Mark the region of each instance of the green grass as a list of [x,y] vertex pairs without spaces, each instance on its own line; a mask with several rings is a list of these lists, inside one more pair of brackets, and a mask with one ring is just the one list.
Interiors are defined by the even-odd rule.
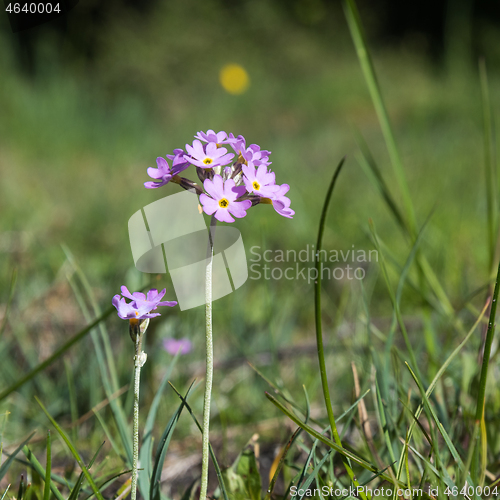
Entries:
[[[17,74],[8,45],[1,43],[0,118],[0,401],[3,453],[28,450],[0,468],[0,494],[12,483],[6,495],[50,499],[58,487],[63,497],[87,499],[95,486],[106,499],[118,491],[129,477],[132,347],[125,324],[107,309],[122,283],[139,290],[151,282],[175,298],[168,276],[144,276],[134,270],[128,239],[127,219],[144,205],[178,190],[173,185],[152,192],[141,187],[156,159],[191,141],[197,130],[226,129],[270,150],[278,182],[289,184],[295,219],[283,219],[268,206],[256,206],[238,224],[247,248],[298,250],[314,246],[328,182],[341,157],[347,155],[324,226],[323,249],[379,249],[379,261],[368,263],[365,282],[324,280],[320,283],[325,365],[341,446],[325,431],[328,421],[316,357],[313,281],[249,280],[240,290],[214,303],[215,372],[211,439],[219,470],[211,475],[210,492],[222,477],[228,498],[253,498],[261,482],[265,491],[272,479],[269,473],[276,456],[282,470],[272,482],[276,499],[299,481],[337,487],[351,484],[341,460],[347,457],[360,484],[406,484],[438,487],[461,488],[469,474],[474,484],[490,485],[500,473],[496,459],[500,446],[496,417],[500,408],[496,340],[487,377],[480,380],[482,346],[486,335],[485,306],[497,260],[498,201],[494,124],[500,99],[500,74],[492,64],[451,73],[434,68],[420,54],[404,49],[375,48],[362,72],[344,19],[335,17],[336,36],[295,26],[263,1],[256,11],[248,15],[245,42],[224,8],[218,17],[208,7],[197,13],[186,32],[153,20],[133,30],[130,12],[111,24],[93,73],[58,62],[48,40],[40,59],[56,61],[30,83]],[[195,422],[202,417],[201,389],[193,388],[185,409],[178,399],[203,372],[203,308],[183,312],[173,309],[151,323],[145,339],[148,358],[141,379],[141,428],[151,433],[144,442],[152,460],[156,453],[168,467],[187,458],[185,473],[164,482],[162,492],[175,500],[196,487],[201,436]],[[217,83],[218,70],[225,62],[242,63],[250,73],[251,87],[243,96],[228,96]],[[160,345],[164,336],[190,337],[195,350],[175,363]],[[37,396],[66,437],[45,440],[50,423],[33,397]],[[157,19],[188,16],[189,8],[175,3],[156,12]],[[362,397],[353,395],[352,361],[359,372]],[[351,11],[350,26],[359,49],[365,47]],[[166,427],[167,456],[155,448]],[[485,391],[484,420],[475,425],[482,403],[476,397]],[[261,480],[250,472],[260,454]],[[209,39],[209,25],[228,29]],[[370,432],[362,425],[363,409],[368,413]],[[166,370],[178,392],[166,386]],[[147,478],[141,477],[141,491],[148,492]],[[21,473],[31,486],[19,488]],[[59,349],[81,332],[69,349]],[[251,437],[258,432],[261,453]],[[226,52],[226,37],[236,40]],[[71,453],[83,467],[75,469]]]

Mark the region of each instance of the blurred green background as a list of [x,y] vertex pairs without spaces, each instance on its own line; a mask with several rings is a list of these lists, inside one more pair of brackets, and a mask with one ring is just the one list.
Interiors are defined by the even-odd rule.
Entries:
[[[76,278],[61,245],[66,245],[85,274],[103,310],[124,282],[136,290],[149,279],[134,270],[127,229],[128,218],[142,207],[179,189],[171,185],[153,191],[144,189],[147,168],[155,165],[155,159],[191,142],[196,131],[211,129],[240,134],[270,151],[278,183],[289,183],[294,220],[283,219],[269,206],[257,206],[234,225],[242,232],[247,251],[256,244],[264,249],[301,250],[314,243],[326,187],[339,160],[347,155],[328,219],[324,245],[327,250],[373,249],[368,233],[368,218],[374,219],[380,238],[389,245],[400,266],[409,252],[408,244],[358,163],[357,132],[365,138],[391,191],[400,202],[386,148],[340,6],[324,0],[264,1],[193,1],[104,2],[82,0],[66,17],[21,33],[11,34],[6,16],[0,17],[0,318],[5,310],[13,268],[19,273],[8,325],[1,339],[1,387],[9,386],[87,323],[68,281]],[[500,12],[495,2],[449,1],[404,8],[391,1],[359,2],[379,79],[401,152],[420,225],[432,213],[422,244],[454,306],[489,280],[484,169],[483,126],[478,59],[483,56],[487,65],[493,112],[500,106]],[[213,420],[224,465],[255,431],[269,437],[270,448],[287,437],[288,430],[276,424],[276,411],[263,397],[267,385],[245,364],[248,359],[274,380],[281,381],[300,400],[304,383],[315,399],[319,389],[314,346],[312,282],[249,280],[242,288],[214,304],[216,368]],[[55,364],[13,394],[3,407],[11,412],[3,434],[8,443],[19,439],[33,428],[46,429],[47,423],[31,396],[38,395],[58,421],[69,424],[104,399],[91,339],[87,337]],[[358,281],[325,281],[324,315],[336,404],[343,409],[351,397],[350,360],[362,362],[368,347],[358,312],[363,309]],[[173,379],[182,388],[193,376],[202,377],[204,362],[204,309],[168,311],[149,328],[143,397],[146,408],[171,357],[161,349],[163,337],[189,337],[195,347],[175,368]],[[133,349],[125,324],[113,314],[107,321],[122,387],[130,382]],[[378,266],[370,263],[365,286],[372,292],[372,314],[382,326],[390,321],[389,299],[377,277]],[[249,75],[249,88],[239,96],[228,93],[218,80],[221,69],[230,63],[241,65]],[[99,424],[92,416],[77,428],[81,447],[91,449],[103,439]],[[180,452],[198,447],[198,437],[187,417],[179,428]],[[76,413],[71,414],[67,374],[74,378],[78,396]],[[166,422],[178,400],[168,391],[160,410]],[[404,311],[409,317],[420,302],[409,290],[404,296]],[[158,288],[167,286],[167,299],[176,298],[168,277],[151,277]],[[199,388],[193,397],[193,408],[201,415],[202,396]],[[442,335],[443,350],[454,337]]]

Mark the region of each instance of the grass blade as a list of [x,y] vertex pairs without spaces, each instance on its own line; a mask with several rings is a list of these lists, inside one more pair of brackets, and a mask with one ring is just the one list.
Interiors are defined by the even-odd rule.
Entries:
[[359,13],[354,0],[344,0],[343,5],[345,14],[358,57],[370,94],[388,150],[392,165],[402,196],[408,222],[411,234],[415,235],[417,231],[417,225],[413,206],[406,177],[386,108],[383,100],[366,40]]
[[46,445],[47,449],[46,454],[46,467],[45,478],[44,493],[43,500],[50,500],[51,480],[51,444],[50,429],[47,432],[47,440]]
[[[78,497],[83,482],[84,476],[83,472],[79,475],[78,479],[70,493],[68,500],[76,500]],[[103,442],[98,449],[89,463],[88,468],[90,470],[99,452],[102,448],[104,444],[104,442]]]
[[108,307],[101,315],[72,337],[64,344],[60,347],[50,356],[44,361],[38,365],[22,378],[0,393],[0,401],[4,399],[38,374],[62,356],[65,352],[82,339],[94,328],[102,321],[108,317],[112,312],[117,310],[112,306]]
[[[103,491],[104,490],[108,487],[119,477],[125,474],[128,474],[132,472],[132,470],[126,470],[114,475],[106,480],[100,484],[98,486],[99,491]],[[88,500],[94,496],[94,493],[90,494],[82,500]]]
[[[315,257],[315,265],[316,275],[314,300],[315,298],[315,319],[317,348],[323,394],[332,434],[337,445],[342,449],[342,443],[337,430],[331,400],[328,384],[326,369],[322,331],[321,302],[321,284],[320,261],[320,255],[325,224],[329,206],[335,185],[345,160],[345,156],[337,166],[327,191],[321,215],[318,232]],[[355,486],[360,486],[352,470],[348,459],[344,455],[343,458],[344,467]],[[361,491],[361,497],[366,500],[366,495]]]
[[[99,337],[96,331],[92,329],[91,334],[92,341],[95,349],[96,357],[104,388],[107,397],[110,402],[110,406],[115,420],[129,466],[132,466],[132,458],[131,435],[121,403],[119,399],[112,398],[113,390],[113,381],[110,375],[111,369],[103,351]],[[73,278],[72,274],[68,273],[67,278],[74,292],[77,301],[87,322],[91,321],[91,315],[83,297],[78,287]]]
[[17,268],[14,268],[12,274],[10,286],[9,297],[6,306],[3,319],[0,328],[0,337],[2,336],[6,327],[8,320],[9,313],[14,294],[17,280]]
[[298,500],[302,500],[308,491],[309,487],[316,477],[326,461],[330,456],[333,450],[329,450],[319,462],[315,467],[311,473],[306,479],[300,489],[304,491]]
[[[400,155],[376,76],[358,9],[354,0],[343,0],[343,8],[359,60],[379,122],[389,154],[394,173],[397,179],[406,213],[406,221],[405,225],[410,235],[414,239],[417,234],[417,224],[413,205],[410,194],[406,177]],[[424,256],[419,256],[419,265],[423,274],[447,315],[452,318],[454,310],[446,294],[440,284],[435,274]],[[390,203],[389,206],[395,215],[397,221],[401,226],[401,219],[394,210]]]
[[193,381],[190,386],[186,394],[178,408],[168,423],[160,440],[156,453],[155,461],[152,473],[150,495],[150,500],[160,500],[161,497],[160,492],[160,487],[161,475],[166,454],[172,435],[183,408],[195,381]]
[[[380,472],[377,467],[367,462],[353,453],[330,440],[314,429],[300,420],[294,415],[273,396],[266,392],[266,397],[294,422],[312,436],[332,448],[340,454],[363,468],[375,473]],[[404,483],[398,482],[396,483],[393,479],[383,473],[381,477],[392,484],[396,484],[399,486],[404,488]]]
[[[424,389],[420,381],[416,375],[413,371],[408,363],[405,363],[419,389],[425,406],[428,410],[433,419],[437,429],[443,438],[446,444],[454,459],[458,465],[461,472],[466,473],[464,464],[461,458],[451,440],[448,434],[439,420],[433,408],[432,407]],[[472,480],[469,475],[467,479],[470,483],[470,485],[474,487],[475,484]]]
[[[31,466],[34,471],[37,472],[40,477],[46,479],[46,472],[40,463],[27,446],[23,446],[23,452],[29,461],[27,462],[22,461],[23,464],[27,466]],[[62,485],[67,486],[67,483],[64,478],[57,475],[51,473],[50,478],[50,489],[56,498],[58,500],[65,500],[64,498],[54,483],[55,481]],[[45,495],[45,488],[44,493]]]
[[493,273],[495,252],[497,240],[498,222],[497,178],[493,115],[492,117],[487,71],[483,57],[479,62],[479,69],[483,114],[484,138],[485,171],[487,212],[487,227],[488,243],[489,265],[488,270],[489,274]]
[[17,496],[17,500],[23,500],[24,494],[26,490],[26,488],[24,482],[24,477],[22,473],[21,476],[18,491]]
[[2,480],[16,456],[30,440],[35,433],[35,431],[34,431],[22,442],[8,458],[2,465],[0,468],[0,481]]
[[[499,263],[493,295],[488,325],[484,347],[481,371],[475,418],[475,426],[478,426],[484,418],[486,385],[491,352],[491,348],[495,332],[495,326],[497,305],[500,288],[500,261]],[[481,469],[479,477],[483,475],[484,471]],[[485,433],[481,433],[482,439],[485,437]],[[474,467],[474,459],[473,461],[473,470],[479,470]],[[478,476],[473,479],[477,482]]]
[[[209,449],[211,457],[216,473],[221,491],[223,495],[224,500],[229,500],[220,468],[217,461],[211,445],[209,443]],[[175,388],[170,381],[169,384],[184,404],[187,410],[190,414],[201,433],[203,430],[201,424],[199,423],[190,406],[180,392]]]
[[387,449],[388,449],[389,455],[393,464],[397,463],[390,438],[389,431],[389,427],[387,422],[383,404],[377,379],[375,377],[375,383],[377,402],[377,406],[381,427],[384,437]]
[[[248,365],[265,381],[272,387],[276,394],[278,394],[285,401],[289,404],[296,410],[303,414],[305,416],[307,416],[307,409],[305,410],[298,404],[290,398],[285,395],[279,388],[251,363],[248,361]],[[321,426],[321,422],[313,418],[310,418],[311,422]]]
[[[467,342],[481,321],[489,305],[489,301],[487,301],[476,321],[464,339],[450,355],[438,371],[429,386],[425,393],[428,399],[430,397],[438,381],[444,373],[452,361],[464,346]],[[423,404],[420,404],[414,415],[414,419],[408,429],[408,443],[410,440],[414,429],[415,423],[419,418],[423,409]],[[403,458],[402,454],[399,461],[398,474],[399,478],[402,471]]]
[[380,257],[380,266],[389,295],[394,309],[394,313],[401,331],[411,360],[413,365],[417,366],[416,358],[410,341],[408,335],[405,324],[402,317],[399,305],[402,291],[408,270],[412,263],[421,239],[422,232],[421,230],[413,246],[400,278],[396,294],[394,294],[390,281],[384,258],[378,239],[374,223],[370,219],[370,229],[374,244]]
[[[62,245],[63,250],[69,262],[75,271],[84,289],[93,310],[95,316],[99,316],[102,312],[99,306],[86,275],[76,261],[72,253],[66,245]],[[106,356],[107,365],[111,381],[112,392],[115,392],[119,389],[118,378],[113,354],[110,343],[108,332],[104,323],[100,323],[99,328]]]
[[403,231],[407,232],[408,230],[405,220],[386,183],[379,168],[374,159],[364,139],[359,132],[356,132],[357,141],[361,154],[357,156],[358,162],[369,179],[379,191],[390,211],[393,215],[398,224]]
[[76,390],[71,366],[69,360],[65,358],[64,363],[66,374],[69,396],[70,410],[72,422],[72,438],[75,442],[77,438],[77,427],[75,424],[78,419],[78,413],[76,399]]
[[144,429],[139,458],[142,468],[139,472],[138,482],[141,495],[146,499],[150,497],[150,488],[152,464],[152,452],[153,430],[156,418],[158,407],[165,387],[176,363],[179,353],[177,353],[170,364],[162,380],[151,405],[146,421]]
[[10,485],[9,483],[6,489],[2,495],[0,499],[1,500],[5,500],[5,498],[10,487]]
[[273,475],[266,493],[265,500],[270,500],[277,480],[282,468],[284,464],[285,459],[292,445],[303,429],[298,427],[294,432],[282,452],[278,463]]
[[93,409],[94,414],[99,422],[103,430],[111,445],[111,446],[118,456],[122,456],[122,457],[125,461],[126,459],[122,454],[114,440],[109,428],[97,409]]
[[[298,475],[297,486],[298,487],[300,487],[302,482],[304,479],[310,462],[314,455],[317,446],[320,440],[316,439],[315,440],[307,457],[299,477]],[[321,434],[323,434],[329,430],[329,426],[321,430]],[[297,495],[292,496],[292,500],[295,500]]]
[[69,449],[71,453],[77,462],[95,494],[98,500],[104,500],[101,494],[88,470],[76,449],[68,437],[49,413],[39,399],[35,396],[36,400],[59,434],[65,442]]

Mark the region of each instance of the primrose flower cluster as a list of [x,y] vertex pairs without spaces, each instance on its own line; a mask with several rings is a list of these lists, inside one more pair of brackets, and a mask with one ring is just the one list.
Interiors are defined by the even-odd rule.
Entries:
[[[197,193],[204,212],[209,215],[214,215],[217,220],[230,223],[235,222],[233,217],[240,218],[245,216],[248,209],[260,203],[271,204],[280,215],[291,219],[295,213],[290,207],[290,200],[286,195],[290,188],[288,184],[276,185],[274,172],[270,170],[269,151],[263,150],[256,144],[247,145],[244,137],[240,135],[236,137],[223,131],[216,133],[212,130],[205,132],[198,132],[192,145],[186,144],[185,149],[176,149],[164,158],[157,158],[157,168],[148,168],[147,173],[154,181],[143,183],[147,189],[159,188],[170,182],[176,183],[185,189],[193,190]],[[181,172],[191,167],[195,168],[203,187],[188,179],[180,176]],[[228,152],[229,147],[233,152]],[[171,167],[167,161],[171,161]]]

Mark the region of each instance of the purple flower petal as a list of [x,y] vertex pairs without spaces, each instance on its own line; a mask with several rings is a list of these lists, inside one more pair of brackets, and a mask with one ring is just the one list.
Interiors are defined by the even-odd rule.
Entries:
[[222,222],[226,222],[230,223],[234,222],[234,220],[231,216],[226,208],[219,208],[215,214],[215,218],[220,221]]
[[192,348],[192,344],[190,340],[186,339],[179,339],[167,338],[163,340],[163,346],[166,351],[170,354],[174,356],[178,353],[181,355],[184,355],[190,352]]
[[121,289],[122,295],[127,298],[132,299],[128,304],[126,300],[119,295],[115,295],[112,300],[112,304],[117,310],[118,316],[123,319],[141,319],[152,318],[161,315],[158,313],[152,313],[158,306],[168,306],[172,307],[178,303],[174,301],[168,301],[160,302],[166,292],[166,288],[160,292],[156,289],[149,290],[146,295],[141,292],[134,292],[132,295],[126,286],[122,286]]
[[208,215],[212,215],[214,213],[219,209],[219,205],[218,202],[203,193],[203,194],[200,195],[200,202],[202,203],[204,212]]

